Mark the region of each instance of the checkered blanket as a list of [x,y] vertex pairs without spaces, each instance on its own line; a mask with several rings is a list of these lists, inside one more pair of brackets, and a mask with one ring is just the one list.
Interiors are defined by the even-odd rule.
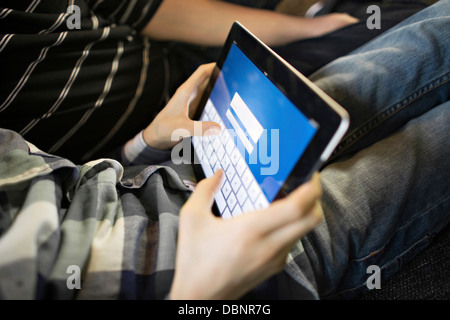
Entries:
[[43,153],[14,132],[0,129],[0,297],[4,299],[31,299],[52,298],[61,299],[132,298],[164,298],[169,291],[173,275],[179,210],[191,192],[180,179],[178,174],[171,168],[160,166],[136,167],[125,170],[116,160],[104,159],[77,166],[65,159]]

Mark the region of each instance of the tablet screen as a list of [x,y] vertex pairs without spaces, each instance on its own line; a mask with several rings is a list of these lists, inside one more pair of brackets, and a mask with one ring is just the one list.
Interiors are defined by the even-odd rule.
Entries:
[[255,65],[236,44],[232,44],[199,121],[214,121],[219,123],[224,131],[218,136],[193,137],[194,149],[206,177],[212,176],[215,171],[222,169],[225,174],[225,180],[221,190],[216,196],[216,201],[220,214],[225,218],[235,216],[244,212],[265,207],[273,200],[318,130],[318,124],[304,115],[277,87],[266,74]]

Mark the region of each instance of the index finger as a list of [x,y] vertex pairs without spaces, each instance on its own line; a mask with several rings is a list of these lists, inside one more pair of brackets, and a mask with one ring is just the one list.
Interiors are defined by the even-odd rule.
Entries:
[[215,67],[215,63],[209,63],[211,64],[200,65],[197,69],[178,89],[178,94],[183,93],[189,97],[183,97],[190,99],[195,93],[196,95],[199,88],[205,80],[209,79]]
[[195,114],[199,105],[200,101],[207,86],[215,65],[213,62],[212,64],[204,65],[204,69],[200,75],[196,76],[195,80],[196,80],[195,86],[195,90],[192,89],[193,94],[190,98],[189,105],[189,113],[188,115],[191,119]]

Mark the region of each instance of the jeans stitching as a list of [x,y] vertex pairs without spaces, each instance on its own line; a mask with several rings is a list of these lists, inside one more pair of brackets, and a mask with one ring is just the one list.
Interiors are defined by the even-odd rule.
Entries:
[[450,199],[450,196],[444,196],[443,198],[439,199],[435,205],[422,212],[418,213],[412,217],[404,224],[395,231],[390,238],[386,240],[386,241],[379,249],[375,250],[361,258],[358,258],[349,260],[349,262],[363,262],[385,250],[386,246],[398,233],[400,231],[406,228],[407,227],[417,219],[422,217],[425,213],[426,214],[440,205]]
[[[362,258],[349,260],[349,263],[356,262],[363,262],[372,257],[384,251],[386,247],[387,243],[391,241],[399,231],[403,229],[428,212],[435,209],[437,207],[450,198],[450,196],[446,196],[439,200],[437,204],[426,210],[413,216],[390,237],[381,248],[374,251]],[[385,263],[379,268],[382,270],[386,270],[394,264],[402,257],[403,257],[414,249],[425,240],[428,239],[433,238],[433,235],[427,234],[414,243],[407,249],[394,257]],[[365,286],[365,284],[362,284],[355,287],[336,292],[336,295],[353,292]]]
[[[395,264],[398,260],[406,255],[412,251],[425,241],[426,241],[430,242],[432,238],[430,235],[426,235],[417,241],[406,250],[404,251],[399,255],[388,261],[383,265],[380,267],[380,271],[385,271]],[[336,292],[335,296],[336,295],[340,295],[354,292],[355,291],[366,286],[366,282],[355,287],[343,290],[343,291]]]
[[413,93],[407,97],[396,103],[392,106],[386,109],[377,115],[373,118],[367,121],[356,131],[350,135],[341,142],[333,153],[331,158],[335,158],[341,153],[349,148],[366,135],[376,127],[389,118],[393,115],[404,109],[409,105],[417,100],[426,94],[450,81],[450,75],[449,73],[429,83]]

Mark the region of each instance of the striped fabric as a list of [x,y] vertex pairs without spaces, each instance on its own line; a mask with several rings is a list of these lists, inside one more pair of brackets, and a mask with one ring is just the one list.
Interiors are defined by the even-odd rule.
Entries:
[[[84,161],[102,156],[125,143],[148,124],[160,108],[164,79],[163,63],[160,57],[152,53],[150,42],[139,36],[139,31],[145,26],[156,11],[162,0],[66,0],[3,0],[0,5],[0,68],[1,72],[0,101],[0,127],[11,129],[19,133],[28,140],[48,152],[64,156],[76,162]],[[81,29],[70,29],[68,22],[73,13],[67,10],[72,5],[80,7]]]

